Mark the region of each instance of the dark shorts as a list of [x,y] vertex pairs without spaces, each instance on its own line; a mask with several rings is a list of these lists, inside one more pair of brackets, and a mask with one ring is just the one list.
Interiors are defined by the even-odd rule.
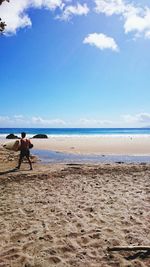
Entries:
[[21,150],[20,153],[20,158],[27,157],[31,156],[30,155],[30,153],[29,149],[23,149],[25,150]]

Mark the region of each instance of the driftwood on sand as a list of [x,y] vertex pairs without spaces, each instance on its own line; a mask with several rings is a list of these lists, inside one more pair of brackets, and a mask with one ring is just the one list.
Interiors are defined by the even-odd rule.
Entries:
[[116,246],[114,247],[108,247],[108,251],[136,251],[141,250],[150,251],[150,246]]
[[111,252],[117,251],[122,252],[126,252],[124,251],[131,252],[135,252],[136,250],[136,253],[128,256],[124,258],[127,260],[133,260],[137,258],[138,257],[142,259],[144,259],[148,257],[149,257],[150,253],[150,246],[117,246],[115,247],[108,247],[108,251]]

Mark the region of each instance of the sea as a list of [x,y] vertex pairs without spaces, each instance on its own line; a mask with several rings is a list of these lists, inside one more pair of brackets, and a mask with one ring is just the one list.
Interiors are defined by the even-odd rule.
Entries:
[[[5,140],[7,135],[12,133],[20,137],[20,132],[26,132],[27,136],[30,138],[37,134],[45,134],[49,137],[58,136],[117,136],[150,136],[150,128],[0,128],[0,139]],[[65,153],[57,152],[47,150],[37,150],[32,148],[32,153],[38,157],[43,164],[52,163],[66,163],[71,164],[94,163],[116,163],[120,164],[127,163],[139,163],[143,164],[150,163],[150,156],[141,156],[119,155],[78,155]]]
[[60,135],[72,136],[73,135],[98,135],[150,135],[150,127],[148,128],[0,128],[0,137],[5,137],[9,134],[12,133],[18,135],[20,135],[21,132],[26,132],[29,137],[32,137],[33,135],[40,134],[45,134],[49,136]]

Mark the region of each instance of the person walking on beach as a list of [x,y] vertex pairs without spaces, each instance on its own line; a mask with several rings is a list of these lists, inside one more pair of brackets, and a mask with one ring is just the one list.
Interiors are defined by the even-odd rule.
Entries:
[[30,166],[30,170],[32,170],[32,163],[30,159],[30,153],[29,148],[31,148],[33,146],[30,141],[29,139],[25,138],[26,137],[26,133],[24,132],[21,133],[20,146],[20,154],[18,164],[17,169],[20,169],[21,164],[24,157],[26,157]]

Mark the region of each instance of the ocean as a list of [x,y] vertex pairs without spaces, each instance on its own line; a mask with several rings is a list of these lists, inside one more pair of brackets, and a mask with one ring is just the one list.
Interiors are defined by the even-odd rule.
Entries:
[[26,132],[30,138],[31,136],[38,134],[45,134],[49,136],[58,135],[68,135],[66,136],[79,135],[150,135],[150,128],[0,128],[0,137],[5,137],[9,134],[12,133],[18,135],[20,135],[21,132]]

